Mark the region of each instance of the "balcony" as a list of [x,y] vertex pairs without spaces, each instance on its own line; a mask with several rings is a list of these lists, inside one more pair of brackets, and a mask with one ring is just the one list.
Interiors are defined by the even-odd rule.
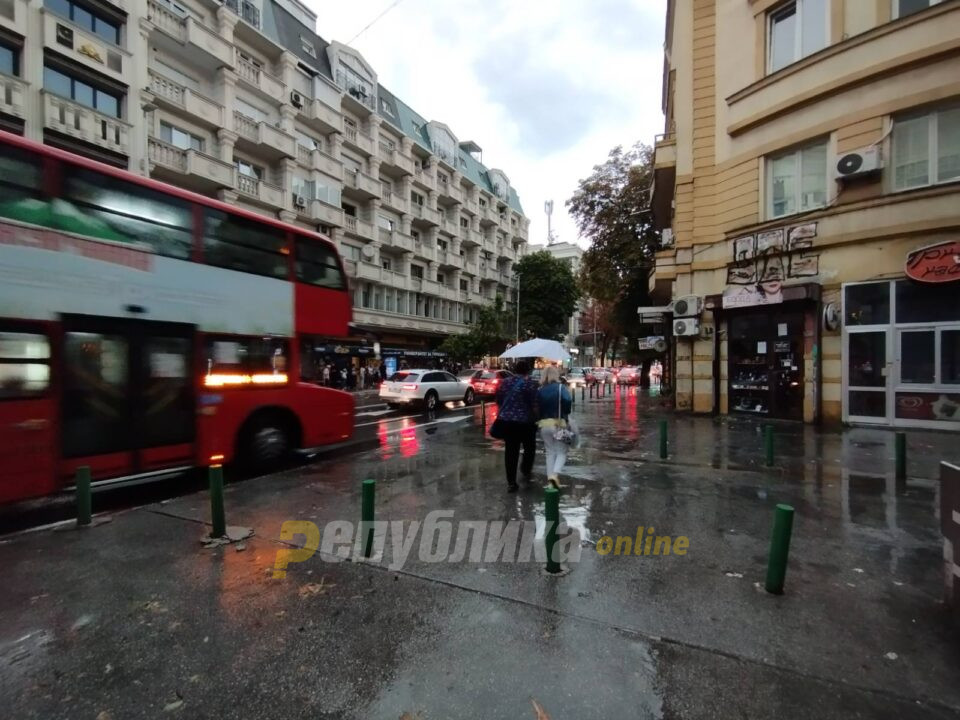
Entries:
[[25,95],[28,90],[28,85],[24,82],[17,78],[0,73],[0,112],[20,118],[25,118],[24,105],[24,101]]
[[438,226],[440,222],[440,215],[438,211],[429,207],[412,202],[411,213],[414,217],[434,226]]
[[480,220],[481,226],[487,227],[489,226],[496,225],[498,221],[495,213],[490,209],[489,205],[478,205],[478,213]]
[[414,242],[413,252],[416,257],[429,261],[436,261],[437,250],[436,247],[431,246],[424,242]]
[[481,280],[485,281],[500,282],[501,276],[498,270],[495,267],[487,266],[482,268],[481,269],[480,276]]
[[651,193],[651,213],[654,228],[660,230],[671,226],[674,200],[677,155],[675,132],[657,136],[654,148],[654,169]]
[[482,236],[478,231],[471,229],[462,230],[462,228],[460,235],[462,245],[467,247],[480,246],[482,243]]
[[297,160],[302,164],[312,170],[318,170],[332,177],[342,181],[343,177],[343,169],[341,163],[319,149],[313,149],[297,143]]
[[405,155],[395,147],[383,142],[379,142],[378,147],[378,154],[384,168],[410,175],[414,173],[414,166],[412,158]]
[[233,128],[239,137],[238,142],[245,142],[251,145],[261,154],[276,159],[283,157],[288,157],[292,158],[297,156],[296,139],[280,129],[266,122],[259,122],[235,110]]
[[438,251],[437,256],[437,261],[440,265],[460,269],[464,267],[464,258],[458,254],[451,251]]
[[238,172],[235,175],[235,186],[238,192],[245,196],[255,199],[264,204],[273,207],[286,208],[284,189]]
[[368,115],[376,110],[376,104],[375,89],[371,90],[349,77],[339,69],[336,73],[336,83],[344,92],[343,99],[351,110],[362,115]]
[[344,142],[348,145],[370,156],[374,155],[374,140],[366,133],[348,125],[344,129]]
[[458,203],[462,202],[463,195],[461,189],[452,182],[438,179],[437,184],[437,189],[441,198],[453,200],[454,202]]
[[367,200],[381,197],[382,189],[381,183],[365,173],[347,168],[344,172],[344,189],[354,191],[352,194],[360,196]]
[[332,108],[320,99],[304,99],[304,106],[300,112],[304,117],[307,124],[325,134],[336,132],[342,132],[343,128],[342,118],[338,110]]
[[269,74],[262,68],[238,56],[237,55],[235,65],[237,77],[248,86],[259,93],[262,97],[275,103],[278,99],[286,101],[286,92],[285,85],[277,78]]
[[383,204],[389,208],[401,213],[407,213],[408,200],[394,192],[394,186],[390,183],[383,182],[381,186],[381,196]]
[[215,65],[232,66],[234,57],[232,46],[216,33],[208,29],[191,17],[184,17],[155,2],[147,0],[147,20],[162,34],[172,39],[179,48],[174,48],[161,41],[158,43],[162,49],[173,52],[180,51],[191,64],[204,66]]
[[471,274],[475,276],[479,274],[479,265],[477,261],[465,260],[463,268],[465,272]]
[[413,175],[415,182],[428,189],[432,190],[436,190],[436,183],[435,176],[428,171],[421,168],[415,167]]
[[310,218],[315,222],[329,226],[340,227],[344,226],[344,216],[342,208],[332,206],[321,200],[315,199],[308,202]]
[[102,114],[77,103],[51,94],[42,90],[45,127],[63,134],[104,148],[125,155],[130,155],[130,135],[131,125],[117,118]]
[[410,278],[411,289],[425,293],[436,295],[440,293],[440,286],[437,282],[425,278],[415,277]]
[[223,107],[188,88],[181,85],[157,73],[149,71],[149,90],[153,95],[158,105],[188,114],[193,119],[214,128],[222,128],[224,123],[224,116]]
[[517,254],[511,245],[507,244],[500,244],[497,249],[497,255],[504,258],[514,261],[517,259]]
[[132,59],[130,54],[125,50],[104,40],[91,32],[87,32],[77,25],[57,14],[44,10],[42,18],[43,24],[43,42],[46,47],[64,56],[77,66],[90,69],[125,84],[131,81],[125,74],[129,74]]
[[185,177],[179,178],[191,181],[191,186],[208,189],[234,187],[234,167],[214,157],[192,149],[185,150],[151,137],[148,141],[148,156],[151,163],[160,167],[157,175],[173,176],[176,181],[178,174]]
[[374,238],[374,229],[372,224],[366,221],[353,216],[344,216],[344,227],[347,232],[355,236],[372,241]]
[[472,214],[473,215],[477,215],[479,211],[478,205],[477,201],[470,199],[464,191],[463,209]]
[[260,29],[260,11],[255,4],[246,0],[223,0],[223,5],[239,16],[246,22],[255,28]]

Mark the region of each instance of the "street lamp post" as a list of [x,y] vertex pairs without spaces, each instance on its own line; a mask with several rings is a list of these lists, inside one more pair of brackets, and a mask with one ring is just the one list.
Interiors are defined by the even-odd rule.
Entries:
[[516,273],[516,342],[519,343],[519,326],[520,294],[520,275]]

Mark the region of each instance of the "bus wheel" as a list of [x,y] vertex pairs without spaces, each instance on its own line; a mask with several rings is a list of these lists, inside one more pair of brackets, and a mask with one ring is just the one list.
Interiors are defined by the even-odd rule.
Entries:
[[244,444],[245,453],[253,466],[262,468],[274,465],[285,459],[290,450],[290,436],[286,425],[278,418],[267,416],[254,421],[245,433]]

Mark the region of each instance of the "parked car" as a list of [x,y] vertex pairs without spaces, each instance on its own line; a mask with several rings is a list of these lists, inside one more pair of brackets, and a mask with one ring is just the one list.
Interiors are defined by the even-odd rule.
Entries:
[[475,381],[473,386],[477,396],[494,396],[499,388],[501,383],[514,376],[514,374],[506,370],[491,370],[483,373],[480,378]]
[[566,383],[571,389],[586,386],[587,380],[586,369],[581,367],[574,367],[569,370],[565,376]]
[[601,367],[592,368],[590,376],[592,383],[599,384],[612,383],[614,380],[614,375],[610,369]]
[[411,369],[397,372],[381,385],[379,396],[391,408],[415,405],[423,406],[428,410],[434,410],[442,403],[461,400],[468,405],[473,403],[476,394],[474,389],[470,383],[445,371],[425,369]]
[[641,372],[639,368],[630,366],[621,368],[617,375],[617,383],[624,385],[634,385],[639,384]]

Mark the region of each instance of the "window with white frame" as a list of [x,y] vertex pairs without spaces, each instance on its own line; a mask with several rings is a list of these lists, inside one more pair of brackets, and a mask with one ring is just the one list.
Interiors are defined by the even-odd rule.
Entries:
[[946,182],[960,180],[960,106],[894,120],[892,138],[892,182],[894,190],[903,190]]
[[160,139],[178,148],[186,150],[191,149],[201,152],[203,152],[205,144],[204,139],[187,131],[163,121],[160,122]]
[[944,0],[892,0],[893,7],[892,10],[892,18],[904,17],[924,10],[943,1]]
[[827,140],[821,141],[766,158],[766,172],[767,218],[773,219],[811,210],[825,206],[828,200],[827,151]]
[[772,73],[825,47],[828,42],[829,0],[793,0],[773,9],[768,16],[768,72]]

